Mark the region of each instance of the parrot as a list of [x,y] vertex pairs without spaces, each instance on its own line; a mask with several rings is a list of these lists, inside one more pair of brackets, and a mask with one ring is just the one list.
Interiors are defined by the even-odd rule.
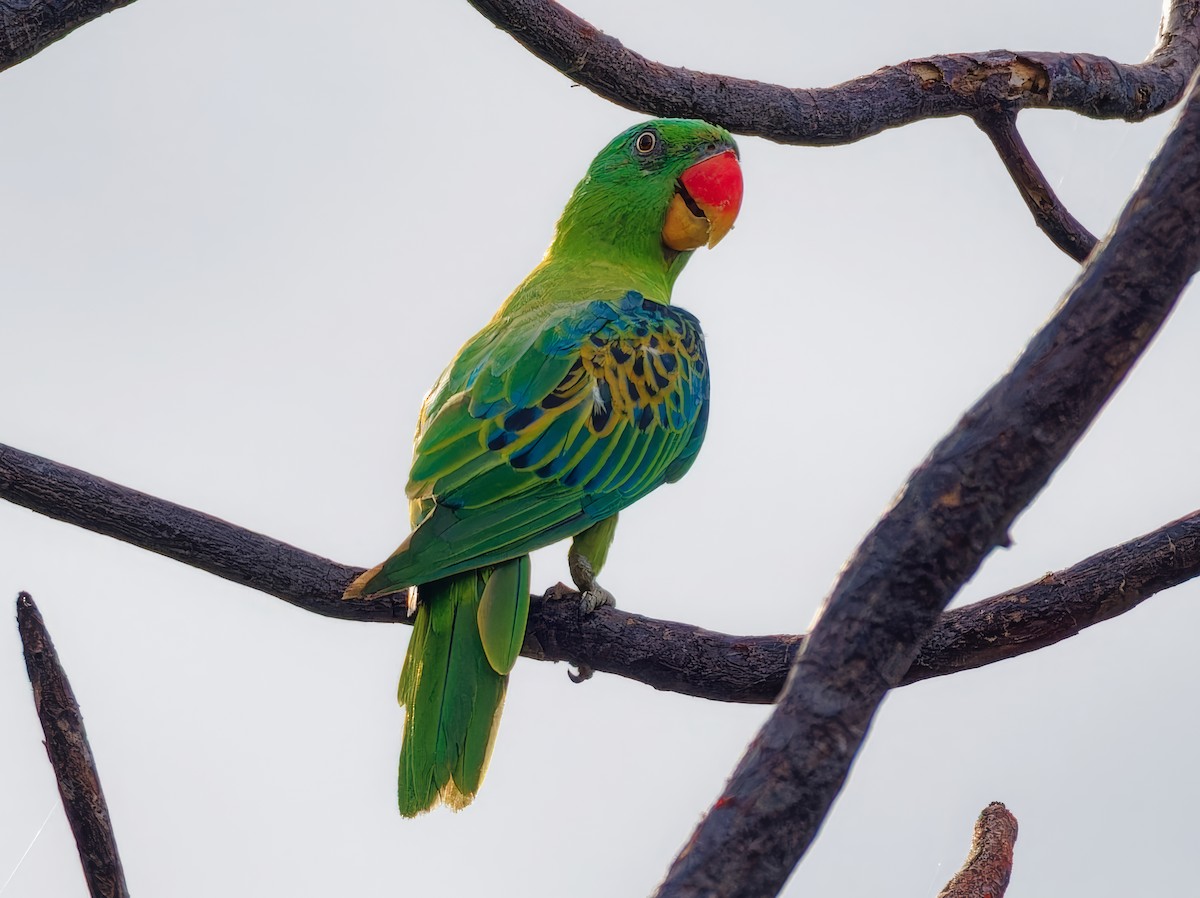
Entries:
[[345,598],[373,598],[408,590],[409,613],[416,616],[397,690],[405,712],[399,761],[398,798],[400,814],[411,818],[442,803],[457,811],[473,801],[488,766],[511,670],[522,648],[530,605],[530,552],[571,537],[567,564],[587,613],[614,601],[596,581],[612,542],[619,512],[659,486],[679,480],[696,460],[708,422],[710,382],[703,335],[696,317],[670,304],[674,283],[696,248],[716,245],[730,230],[741,206],[743,185],[739,148],[726,129],[698,120],[657,118],[618,134],[595,158],[567,201],[543,259],[511,293],[490,321],[462,347],[426,396],[419,415],[406,494],[412,532],[387,560],[356,578],[345,591]]

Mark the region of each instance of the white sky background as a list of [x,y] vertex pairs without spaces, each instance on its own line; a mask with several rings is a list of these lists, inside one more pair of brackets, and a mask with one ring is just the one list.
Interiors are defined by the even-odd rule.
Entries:
[[[640,117],[576,88],[462,3],[142,2],[85,28],[0,78],[0,312],[0,440],[260,531],[346,563],[375,564],[405,536],[408,444],[421,397],[449,358],[541,256],[557,214],[596,150]],[[651,891],[770,709],[695,701],[606,675],[574,687],[562,665],[519,662],[487,783],[471,809],[402,821],[393,798],[401,716],[394,693],[408,628],[331,621],[120,543],[0,503],[0,594],[9,610],[19,588],[38,600],[83,707],[133,893],[164,896],[639,895]],[[743,634],[804,630],[842,563],[929,447],[1009,364],[1057,302],[1078,268],[1037,230],[986,139],[967,119],[919,123],[843,148],[789,148],[741,137],[747,196],[736,230],[714,253],[699,252],[677,286],[675,301],[700,316],[709,338],[715,398],[706,448],[689,476],[625,513],[603,580],[625,609]],[[1021,821],[1011,896],[1171,894],[1195,876],[1198,586],[1190,583],[1056,648],[901,690],[888,697],[845,789],[787,895],[934,895],[965,857],[974,817],[989,800],[1004,800]],[[800,86],[828,85],[916,55],[997,48],[1088,51],[1135,62],[1152,47],[1160,8],[1152,1],[1053,0],[1029,16],[1000,5],[927,2],[810,5],[778,2],[655,4],[584,0],[573,8],[651,59]],[[980,599],[1149,530],[1196,507],[1200,310],[1191,296],[1041,498],[1014,526],[1015,547],[993,555],[959,600]],[[0,641],[0,884],[55,809],[2,898],[85,894],[11,626]],[[1172,116],[1136,126],[1044,111],[1021,116],[1021,130],[1072,211],[1097,233],[1107,230]],[[536,555],[534,589],[568,578],[563,546]]]

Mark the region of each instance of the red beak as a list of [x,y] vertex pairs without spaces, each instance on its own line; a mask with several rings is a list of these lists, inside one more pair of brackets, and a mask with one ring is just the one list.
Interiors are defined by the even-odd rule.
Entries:
[[729,150],[703,160],[687,168],[680,177],[663,229],[663,241],[668,247],[680,251],[694,249],[702,245],[715,246],[731,229],[740,209],[743,192],[742,172],[735,151]]

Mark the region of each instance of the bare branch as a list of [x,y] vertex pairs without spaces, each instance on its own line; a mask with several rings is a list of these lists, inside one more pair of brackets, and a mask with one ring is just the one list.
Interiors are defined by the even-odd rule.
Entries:
[[79,470],[0,444],[0,497],[63,521],[133,544],[232,581],[246,585],[322,615],[359,620],[402,620],[406,617],[405,594],[380,600],[345,602],[340,598],[344,587],[364,569],[344,566],[200,512],[127,488]]
[[29,594],[21,592],[17,600],[17,621],[35,704],[45,737],[46,750],[54,771],[66,814],[76,842],[91,898],[128,898],[128,892],[107,806],[79,707],[40,613]]
[[906,61],[828,88],[802,89],[668,66],[647,59],[551,0],[470,0],[473,6],[543,61],[606,99],[631,109],[657,115],[700,118],[719,123],[733,131],[788,144],[827,145],[851,143],[890,128],[929,118],[968,114],[987,133],[1040,228],[1069,256],[1083,262],[1097,241],[1059,202],[1014,128],[1017,111],[1027,108],[1062,109],[1093,117],[1138,121],[1163,111],[1177,103],[1200,59],[1200,0],[1169,0],[1160,23],[1159,39],[1145,63],[1130,65],[1087,54],[994,51],[956,54]]
[[815,835],[839,790],[885,692],[901,681],[943,608],[993,547],[1007,543],[1007,527],[1047,481],[1154,336],[1200,263],[1200,94],[1193,89],[1178,122],[1121,215],[1111,237],[1092,255],[1059,311],[1032,341],[1012,370],[992,387],[912,475],[896,502],[859,547],[836,584],[789,677],[776,709],[747,751],[721,795],[673,865],[659,891],[659,896],[763,896],[777,893]]
[[[1200,575],[1200,515],[1199,511],[1035,581],[942,615],[899,685],[984,666],[1055,644],[1134,608],[1152,595]],[[645,682],[655,688],[718,701],[770,703],[776,699],[804,640],[801,635],[733,636],[683,624],[651,619],[606,608],[588,616],[579,615],[574,602],[545,602],[534,606],[524,655],[548,660],[562,660]]]
[[[0,443],[0,497],[68,523],[130,543],[282,599],[305,610],[350,621],[409,623],[402,598],[342,601],[341,591],[363,569],[341,564],[207,515]],[[981,666],[1043,648],[1136,607],[1152,595],[1200,575],[1200,510],[1186,517],[1006,593],[943,614],[901,683],[911,683]],[[577,594],[556,586],[533,602],[523,655],[540,660],[563,661],[643,682],[654,688],[710,700],[770,704],[778,697],[804,636],[738,636],[613,609],[601,609],[588,616],[581,612]]]
[[1018,832],[1017,820],[1001,802],[991,802],[980,814],[975,824],[971,850],[963,866],[936,898],[1003,898],[1011,875],[1014,848]]
[[50,0],[0,0],[0,72],[26,60],[81,26],[107,13],[131,4],[135,0],[77,0],[67,3]]
[[[907,61],[829,88],[801,89],[662,65],[629,49],[552,0],[471,0],[473,6],[535,55],[575,81],[621,106],[653,114],[705,118],[737,131],[785,143],[820,145],[848,143],[917,120],[993,109],[1048,108],[1071,110],[1091,117],[1142,120],[1177,103],[1200,57],[1199,0],[1169,0],[1159,30],[1159,40],[1143,64],[1124,64],[1089,54],[994,51],[952,54]],[[1,0],[0,5],[0,71],[24,61],[85,23],[130,4],[134,0],[81,0],[67,4],[41,0]]]
[[700,118],[719,123],[733,131],[788,144],[825,145],[849,143],[918,120],[998,109],[1048,108],[1069,110],[1095,118],[1119,118],[1136,122],[1169,108],[1179,100],[1200,58],[1200,0],[1169,0],[1160,24],[1159,39],[1146,62],[1130,65],[1087,54],[996,51],[947,55],[906,61],[828,88],[802,89],[673,67],[649,60],[551,0],[469,0],[477,10],[534,54],[569,78],[620,106],[655,115]]
[[990,139],[1040,229],[1047,234],[1056,246],[1076,261],[1083,262],[1099,242],[1061,203],[1029,152],[1016,127],[1016,113],[1009,111],[981,113],[974,117],[976,123]]
[[[0,497],[53,518],[136,545],[279,598],[305,610],[339,619],[408,624],[403,596],[376,600],[341,601],[341,589],[363,569],[336,563],[205,514],[130,489],[70,467],[0,444]],[[1200,515],[1200,511],[1029,584],[943,615],[901,683],[905,684],[982,666],[1059,642],[1090,626],[1122,614],[1156,593],[1200,575]],[[523,654],[537,660],[564,661],[640,681],[657,689],[725,702],[773,703],[804,640],[800,635],[737,636],[606,608],[589,615],[580,613],[577,594],[557,587],[534,599]]]
[[1152,595],[1200,575],[1200,510],[1154,531],[1098,553],[1069,568],[979,602],[944,613],[904,677],[903,684],[986,665],[1052,645],[1133,608]]

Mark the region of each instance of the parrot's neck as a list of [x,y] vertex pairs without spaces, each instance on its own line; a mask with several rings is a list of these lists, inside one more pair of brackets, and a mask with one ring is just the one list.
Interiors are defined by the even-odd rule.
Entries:
[[665,249],[657,232],[639,246],[636,241],[612,242],[609,234],[585,235],[578,231],[564,233],[560,224],[560,229],[542,261],[515,290],[506,304],[510,309],[513,305],[528,306],[587,300],[616,301],[632,290],[658,303],[669,304],[675,280],[690,256],[691,252],[677,253]]
[[577,302],[583,299],[615,300],[634,290],[652,301],[670,303],[673,284],[692,253],[671,251],[663,245],[661,234],[666,201],[616,202],[610,192],[594,190],[590,178],[585,178],[575,190],[556,226],[554,238],[544,258],[514,294],[513,299],[522,294],[529,300]]
[[595,253],[587,254],[556,253],[553,246],[543,260],[514,292],[509,301],[526,305],[561,302],[574,303],[584,300],[616,301],[632,291],[657,302],[669,304],[674,278],[669,266],[665,262],[657,266],[641,265]]

